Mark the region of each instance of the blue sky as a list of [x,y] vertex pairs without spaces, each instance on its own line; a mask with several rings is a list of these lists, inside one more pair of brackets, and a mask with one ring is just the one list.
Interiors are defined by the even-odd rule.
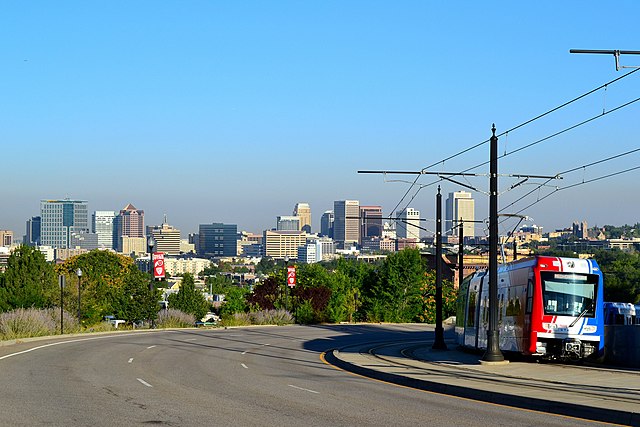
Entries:
[[[381,204],[389,216],[409,187],[381,176],[356,174],[359,169],[419,170],[488,138],[494,122],[499,133],[630,71],[615,71],[613,56],[568,54],[570,48],[640,50],[637,28],[640,3],[625,0],[605,9],[601,2],[568,1],[564,2],[308,1],[156,1],[38,1],[6,1],[0,7],[0,155],[2,159],[0,227],[23,235],[25,219],[38,214],[40,199],[71,197],[89,201],[90,210],[118,210],[130,203],[145,211],[149,223],[160,223],[164,215],[186,235],[201,223],[220,222],[237,223],[241,229],[256,232],[275,226],[276,215],[290,215],[296,202],[310,202],[315,229],[322,213],[340,199],[358,199],[363,204]],[[500,172],[551,175],[639,147],[639,102],[500,161]],[[640,171],[633,172],[558,192],[523,212],[548,231],[582,219],[593,225],[633,223],[640,220],[640,200],[636,187]],[[508,152],[640,97],[640,71],[554,114],[500,138],[500,153]],[[565,186],[640,165],[640,152],[568,175],[556,185]],[[430,170],[459,171],[489,159],[487,144]],[[418,191],[410,206],[420,210],[424,218],[434,218],[435,184]],[[501,177],[501,208],[535,188],[528,183],[506,192],[517,180]],[[554,189],[545,186],[509,210],[517,211]],[[475,193],[477,218],[485,218],[488,205],[485,194]],[[478,189],[487,191],[487,177],[468,179]],[[622,56],[624,65],[640,65],[640,56]],[[442,182],[443,193],[462,189],[454,184]],[[432,177],[422,177],[419,183],[435,182]]]

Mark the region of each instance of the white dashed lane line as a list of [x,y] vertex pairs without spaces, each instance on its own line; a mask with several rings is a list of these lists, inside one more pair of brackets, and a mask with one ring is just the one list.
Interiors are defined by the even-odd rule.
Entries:
[[153,386],[147,382],[140,378],[137,378],[137,379],[139,382],[147,387],[148,387],[152,388]]
[[248,366],[243,363],[242,362],[241,366],[246,369],[248,369]]
[[134,359],[135,358],[130,358],[128,361],[128,363],[132,363]]
[[304,388],[299,387],[294,385],[289,385],[289,387],[303,391],[309,392],[310,393],[319,394],[319,392],[317,391],[312,390]]

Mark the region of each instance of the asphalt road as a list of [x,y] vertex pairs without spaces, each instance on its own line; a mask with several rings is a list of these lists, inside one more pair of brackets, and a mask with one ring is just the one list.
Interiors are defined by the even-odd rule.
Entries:
[[402,387],[350,374],[327,364],[321,356],[325,351],[359,343],[433,339],[432,328],[422,325],[345,325],[305,327],[301,326],[140,332],[111,335],[89,335],[37,341],[0,347],[0,425],[109,426],[143,425],[194,426],[441,426],[546,426],[595,425],[586,421],[472,401]]

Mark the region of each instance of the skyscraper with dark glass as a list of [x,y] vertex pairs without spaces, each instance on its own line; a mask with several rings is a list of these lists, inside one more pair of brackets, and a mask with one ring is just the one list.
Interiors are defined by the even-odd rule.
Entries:
[[237,256],[238,237],[237,224],[212,223],[213,224],[200,224],[198,236],[199,240],[198,249],[198,255],[209,257]]

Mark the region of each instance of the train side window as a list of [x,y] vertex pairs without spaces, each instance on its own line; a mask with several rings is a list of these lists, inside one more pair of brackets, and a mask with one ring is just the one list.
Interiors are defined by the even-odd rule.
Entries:
[[532,280],[528,280],[527,288],[526,303],[526,308],[525,313],[529,315],[532,311],[533,301],[533,282]]

